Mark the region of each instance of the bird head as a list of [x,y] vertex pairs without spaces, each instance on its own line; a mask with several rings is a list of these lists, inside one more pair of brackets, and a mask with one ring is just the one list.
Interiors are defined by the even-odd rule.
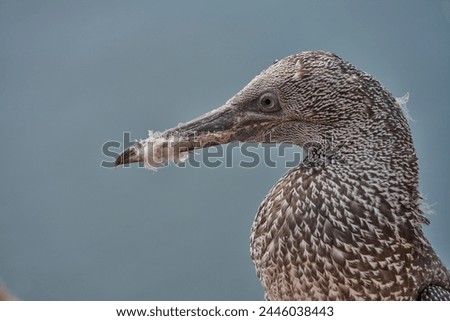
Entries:
[[137,162],[147,163],[152,168],[165,161],[181,159],[188,152],[196,149],[235,141],[265,143],[291,143],[304,147],[310,143],[328,146],[338,143],[340,138],[348,139],[350,132],[373,116],[374,110],[371,91],[381,86],[368,75],[360,71],[334,54],[317,51],[296,54],[275,62],[268,68],[255,77],[251,82],[222,106],[186,123],[157,134],[152,133],[148,139],[136,143],[124,151],[116,160],[116,165]]

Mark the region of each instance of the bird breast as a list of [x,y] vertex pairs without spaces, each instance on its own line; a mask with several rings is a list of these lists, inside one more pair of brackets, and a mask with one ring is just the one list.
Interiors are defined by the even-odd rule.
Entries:
[[[270,300],[308,300],[395,299],[407,298],[414,294],[408,292],[404,285],[416,282],[411,266],[416,258],[412,243],[404,233],[398,231],[389,205],[380,200],[380,195],[376,188],[362,181],[356,181],[344,171],[335,176],[336,166],[309,166],[302,164],[285,174],[267,195],[260,207],[252,228],[251,245],[251,254],[259,277],[266,291],[266,298]],[[371,200],[378,198],[378,207]]]

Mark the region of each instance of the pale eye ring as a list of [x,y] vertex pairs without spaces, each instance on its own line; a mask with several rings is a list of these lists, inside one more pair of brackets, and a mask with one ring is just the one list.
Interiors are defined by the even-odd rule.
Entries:
[[273,93],[269,92],[260,96],[259,100],[259,104],[260,108],[263,112],[273,112],[279,110],[279,106],[277,96]]

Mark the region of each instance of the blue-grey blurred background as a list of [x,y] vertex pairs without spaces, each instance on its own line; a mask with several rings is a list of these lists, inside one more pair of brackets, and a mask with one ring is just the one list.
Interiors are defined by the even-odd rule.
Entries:
[[[131,132],[131,138],[145,138],[148,129],[162,130],[188,120],[222,104],[275,59],[306,50],[320,49],[334,52],[375,77],[397,97],[410,92],[409,109],[415,121],[412,128],[421,168],[421,190],[434,210],[426,234],[445,263],[450,266],[450,180],[448,140],[450,132],[450,1],[415,0],[347,1],[205,1],[36,1],[0,0],[0,126],[2,154],[0,158],[0,281],[17,297],[30,300],[261,300],[263,292],[249,256],[249,237],[251,224],[259,204],[268,190],[287,169],[282,166],[275,169],[262,165],[256,168],[180,168],[173,166],[154,172],[138,168],[104,169],[99,164],[112,159],[102,154],[102,145],[108,141],[122,141],[123,132]],[[236,152],[234,165],[242,157]]]

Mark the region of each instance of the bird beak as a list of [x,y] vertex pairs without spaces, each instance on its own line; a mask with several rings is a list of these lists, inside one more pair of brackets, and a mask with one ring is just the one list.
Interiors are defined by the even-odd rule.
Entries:
[[145,140],[136,143],[128,148],[116,159],[115,164],[117,166],[125,164],[139,162],[152,168],[161,166],[171,160],[176,162],[182,160],[186,157],[187,153],[196,149],[203,148],[216,145],[229,143],[233,141],[250,142],[267,142],[267,137],[263,134],[267,128],[274,120],[274,115],[266,115],[257,111],[253,111],[248,108],[244,109],[238,105],[226,104],[193,120],[160,133],[154,134],[150,131],[150,137]]

